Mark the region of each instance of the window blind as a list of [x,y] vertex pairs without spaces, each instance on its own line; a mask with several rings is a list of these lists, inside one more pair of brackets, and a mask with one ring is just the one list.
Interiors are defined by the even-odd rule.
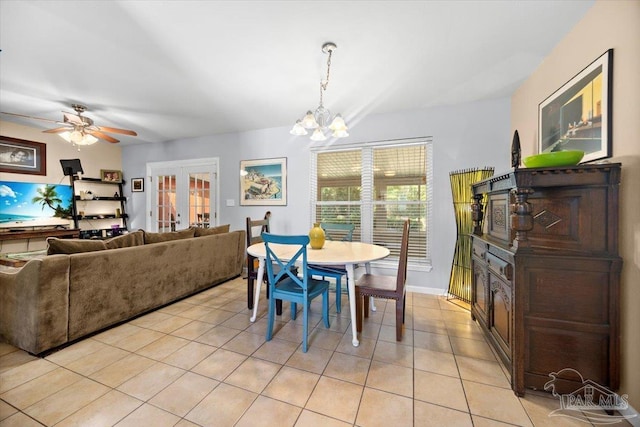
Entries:
[[409,259],[411,263],[426,264],[430,262],[428,223],[431,201],[430,140],[424,139],[420,141],[364,144],[343,149],[318,151],[312,154],[311,198],[313,222],[327,222],[350,223],[355,225],[353,240],[375,243],[389,248],[393,257],[398,257],[402,238],[402,225],[405,219],[409,219],[411,223],[409,247]]

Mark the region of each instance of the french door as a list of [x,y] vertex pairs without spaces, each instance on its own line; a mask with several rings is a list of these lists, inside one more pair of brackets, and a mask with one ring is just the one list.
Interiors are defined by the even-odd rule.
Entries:
[[167,232],[185,229],[191,226],[197,226],[207,228],[217,224],[217,215],[219,203],[218,190],[218,159],[214,158],[169,162],[156,162],[147,164],[147,175],[151,184],[147,199],[147,229],[159,232]]

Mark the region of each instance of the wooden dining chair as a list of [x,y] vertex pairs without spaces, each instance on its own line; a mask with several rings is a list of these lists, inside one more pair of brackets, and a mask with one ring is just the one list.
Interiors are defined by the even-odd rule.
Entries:
[[[269,223],[271,215],[271,211],[267,211],[263,219],[259,220],[253,220],[249,217],[246,218],[246,231],[247,247],[263,241],[261,235],[264,232],[270,232],[270,227]],[[254,301],[254,287],[259,265],[258,259],[250,255],[247,255],[247,300],[249,309],[253,309]],[[282,303],[280,300],[277,304],[277,311],[278,315],[282,315]],[[267,291],[267,297],[269,297],[268,289]]]
[[[262,233],[266,249],[266,261],[269,291],[271,295],[269,302],[266,341],[272,340],[275,312],[275,299],[291,301],[291,319],[295,321],[297,312],[297,304],[303,304],[303,352],[307,353],[308,343],[308,323],[311,301],[316,297],[322,295],[322,314],[326,329],[330,327],[328,310],[329,302],[329,282],[325,280],[315,279],[311,276],[316,273],[308,267],[307,260],[307,246],[311,240],[306,235],[298,236],[289,236],[275,235],[268,233]],[[298,246],[297,252],[291,258],[285,261],[281,260],[273,250],[271,244]],[[297,276],[294,270],[296,263],[300,266]]]
[[[324,272],[321,275],[323,279],[327,277],[335,278],[336,283],[336,312],[341,313],[341,280],[343,276],[347,276],[347,272],[344,265],[312,265],[313,269],[320,272]],[[320,227],[325,231],[325,238],[329,240],[352,241],[353,232],[355,228],[354,224],[320,222]]]
[[362,332],[362,327],[363,311],[365,318],[369,316],[369,298],[373,297],[385,299],[392,299],[396,301],[396,340],[401,342],[402,338],[403,325],[405,318],[405,286],[407,271],[408,249],[410,221],[406,220],[403,227],[402,241],[398,269],[396,277],[383,275],[365,274],[356,281],[355,291],[356,305],[356,323],[358,332]]

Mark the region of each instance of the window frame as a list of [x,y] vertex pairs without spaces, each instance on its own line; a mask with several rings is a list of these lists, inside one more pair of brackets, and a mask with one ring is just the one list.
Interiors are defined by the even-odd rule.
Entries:
[[[380,204],[373,193],[374,177],[373,167],[374,161],[374,149],[387,148],[402,148],[418,145],[425,146],[425,193],[426,199],[425,220],[425,257],[420,259],[410,258],[409,263],[409,269],[413,271],[430,271],[432,266],[431,247],[432,214],[433,202],[433,149],[431,136],[405,139],[369,142],[318,147],[311,147],[310,184],[310,192],[311,224],[317,222],[316,217],[319,206],[325,206],[338,205],[342,206],[349,205],[360,206],[360,223],[361,241],[371,243],[373,239],[373,211],[375,206]],[[360,150],[361,173],[360,184],[362,193],[359,201],[334,201],[318,202],[318,161],[317,157],[319,153],[351,151]],[[398,261],[394,258],[388,258],[372,264],[383,267],[396,265]],[[365,186],[370,186],[371,192],[368,201]],[[346,178],[345,182],[352,181],[352,178]],[[415,205],[422,203],[414,201]]]

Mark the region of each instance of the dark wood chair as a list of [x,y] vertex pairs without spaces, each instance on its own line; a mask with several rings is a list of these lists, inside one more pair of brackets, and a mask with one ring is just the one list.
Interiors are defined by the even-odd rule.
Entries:
[[398,270],[396,277],[383,275],[365,274],[356,281],[355,291],[356,305],[356,323],[358,332],[362,331],[362,327],[363,311],[365,318],[369,316],[369,298],[372,297],[386,299],[392,299],[396,301],[396,340],[401,342],[402,338],[403,325],[405,318],[405,287],[407,268],[408,251],[409,231],[410,221],[406,220],[403,227],[402,241],[400,255]]
[[[263,219],[259,220],[253,220],[249,217],[246,218],[246,231],[247,247],[248,247],[254,244],[263,242],[261,235],[264,232],[270,232],[269,219],[270,221],[271,212],[267,211]],[[256,278],[257,280],[258,265],[258,259],[250,255],[247,255],[247,295],[248,309],[253,309],[254,301],[254,288]],[[276,300],[276,311],[278,315],[282,314],[282,300]],[[259,233],[255,233],[259,227],[260,229]],[[269,294],[267,290],[267,298]],[[266,279],[263,279],[266,284]]]

